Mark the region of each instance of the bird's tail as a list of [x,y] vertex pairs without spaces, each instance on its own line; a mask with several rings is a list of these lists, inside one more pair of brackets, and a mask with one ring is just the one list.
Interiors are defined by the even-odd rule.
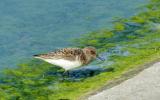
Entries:
[[32,56],[35,58],[40,58],[40,55],[36,55],[38,54]]
[[33,55],[33,57],[38,57],[40,55],[35,54],[37,55]]

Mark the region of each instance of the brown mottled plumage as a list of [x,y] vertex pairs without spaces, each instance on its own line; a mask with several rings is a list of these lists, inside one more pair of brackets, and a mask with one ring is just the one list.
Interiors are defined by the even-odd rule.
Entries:
[[52,52],[46,54],[34,55],[35,58],[37,58],[41,59],[50,63],[61,67],[67,70],[75,68],[80,66],[85,65],[92,61],[94,59],[95,59],[97,54],[96,53],[96,49],[93,47],[87,47],[82,49],[78,48],[68,48],[60,49],[56,51]]

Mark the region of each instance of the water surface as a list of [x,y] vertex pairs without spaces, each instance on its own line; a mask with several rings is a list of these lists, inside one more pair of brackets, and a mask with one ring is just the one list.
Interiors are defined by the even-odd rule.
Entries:
[[59,48],[70,46],[71,42],[69,40],[73,38],[78,37],[82,34],[93,31],[97,30],[102,29],[111,25],[111,19],[118,16],[121,17],[128,17],[137,13],[138,9],[137,8],[147,2],[146,0],[131,0],[74,0],[1,0],[0,7],[0,64],[0,68],[11,67],[15,66],[16,64],[20,63],[24,60],[29,59],[34,54],[50,51],[54,49]]

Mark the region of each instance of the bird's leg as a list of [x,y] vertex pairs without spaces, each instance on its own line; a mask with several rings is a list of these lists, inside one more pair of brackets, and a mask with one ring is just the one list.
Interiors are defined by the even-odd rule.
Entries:
[[69,71],[67,69],[66,74],[67,72],[67,77],[69,77]]
[[66,71],[64,71],[62,75],[62,81],[64,81]]
[[63,73],[65,77],[65,74],[68,78],[69,76],[69,71],[67,70]]
[[65,70],[62,75],[62,81],[66,80],[65,79],[66,73],[68,77],[68,72],[69,71]]
[[69,77],[69,71],[67,70],[65,70],[62,76],[64,76],[62,78],[63,82],[65,80],[65,76],[68,77]]

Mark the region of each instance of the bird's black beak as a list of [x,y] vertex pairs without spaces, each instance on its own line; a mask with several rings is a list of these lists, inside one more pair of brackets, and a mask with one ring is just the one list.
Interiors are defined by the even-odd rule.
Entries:
[[97,54],[97,58],[101,60],[101,61],[105,61],[105,59],[101,57],[98,55]]

